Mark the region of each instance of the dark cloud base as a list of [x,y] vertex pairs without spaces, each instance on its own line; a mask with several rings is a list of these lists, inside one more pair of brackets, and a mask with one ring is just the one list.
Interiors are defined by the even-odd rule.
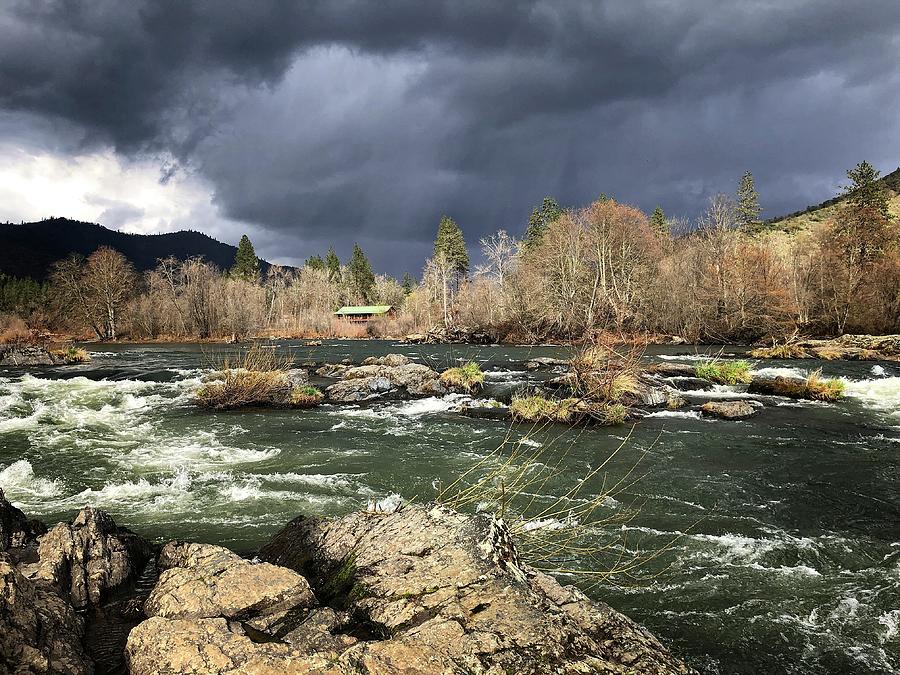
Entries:
[[[163,178],[184,165],[209,180],[223,218],[251,224],[268,256],[301,260],[330,240],[346,255],[356,240],[370,248],[377,267],[396,273],[419,267],[443,212],[459,220],[471,245],[495,228],[521,231],[531,206],[550,193],[566,204],[583,204],[603,192],[650,210],[659,203],[670,214],[696,215],[710,193],[733,189],[742,171],[753,170],[768,216],[794,210],[830,196],[846,167],[866,157],[888,172],[900,162],[900,73],[900,3],[890,0],[850,3],[834,0],[763,3],[711,0],[704,2],[485,2],[480,0],[437,2],[107,2],[18,2],[0,9],[0,111],[25,121],[24,136],[41,137],[60,154],[110,147],[126,157],[159,156]],[[119,220],[141,205],[117,205],[109,217]]]

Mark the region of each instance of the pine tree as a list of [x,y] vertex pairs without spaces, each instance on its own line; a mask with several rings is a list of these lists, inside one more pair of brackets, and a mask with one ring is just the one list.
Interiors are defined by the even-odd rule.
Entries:
[[405,295],[409,295],[412,291],[414,287],[415,283],[413,278],[409,272],[404,272],[402,283],[402,287]]
[[328,279],[332,282],[338,282],[341,278],[341,265],[340,260],[332,247],[329,248],[324,261],[325,267],[328,273]]
[[665,235],[670,234],[670,228],[663,211],[661,207],[657,206],[651,216],[650,221],[651,224],[658,234]]
[[259,261],[255,253],[254,247],[246,234],[241,237],[235,257],[235,262],[231,270],[231,275],[235,278],[247,281],[258,281],[260,270]]
[[748,171],[742,176],[737,193],[737,205],[738,225],[743,228],[750,229],[760,224],[760,220],[761,208],[759,204],[758,194],[755,188],[752,172]]
[[351,291],[359,303],[365,304],[370,301],[375,283],[375,278],[370,264],[364,253],[357,243],[354,247],[351,259],[348,265],[348,272],[350,280]]
[[316,271],[320,271],[325,269],[325,263],[320,255],[314,255],[307,259],[304,266]]
[[535,207],[530,217],[523,242],[523,247],[527,249],[535,247],[541,240],[550,224],[556,220],[563,214],[563,210],[553,197],[545,197],[540,207]]
[[848,198],[848,202],[861,209],[869,209],[888,220],[892,218],[888,206],[888,196],[884,186],[879,180],[880,172],[867,162],[863,161],[847,171],[847,177],[851,180],[851,184],[844,187],[844,193]]
[[443,216],[440,222],[434,248],[434,254],[444,253],[452,265],[452,269],[456,277],[458,287],[460,278],[468,274],[469,268],[469,256],[462,232],[458,225],[449,217]]

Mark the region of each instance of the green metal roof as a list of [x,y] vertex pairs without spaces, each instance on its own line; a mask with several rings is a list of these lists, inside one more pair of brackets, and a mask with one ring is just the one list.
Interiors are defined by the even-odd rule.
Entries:
[[375,305],[371,306],[344,306],[334,313],[337,315],[351,315],[366,314],[370,315],[375,314],[382,314],[386,313],[392,309],[392,305]]

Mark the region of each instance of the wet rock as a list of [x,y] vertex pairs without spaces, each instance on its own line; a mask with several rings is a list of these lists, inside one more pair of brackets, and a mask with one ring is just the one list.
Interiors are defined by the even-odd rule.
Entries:
[[522,563],[504,523],[482,516],[468,516],[434,505],[407,507],[390,515],[355,513],[333,521],[300,517],[288,525],[259,554],[266,560],[308,573],[322,599],[334,607],[344,607],[373,638],[350,647],[336,659],[337,667],[353,664],[362,672],[393,672],[401,663],[407,673],[517,672],[521,673],[574,672],[670,674],[693,672],[669,653],[654,636],[624,616]]
[[569,360],[546,357],[537,357],[525,362],[524,367],[528,370],[538,370],[551,368],[555,366],[569,366]]
[[350,366],[342,364],[325,364],[317,369],[315,372],[320,377],[337,378],[342,376],[344,372],[350,368]]
[[76,609],[98,604],[106,592],[132,579],[139,574],[152,554],[152,546],[145,540],[127,529],[118,527],[108,513],[85,506],[76,516],[71,524],[60,523],[40,538],[38,549],[39,561],[31,573],[34,578],[50,582],[60,589]]
[[302,387],[309,384],[309,374],[307,370],[303,368],[294,368],[287,371],[284,376],[286,381],[292,389],[298,387]]
[[65,600],[45,582],[30,580],[17,571],[8,555],[0,552],[0,672],[22,674],[64,673],[68,675],[92,674],[94,668],[82,648],[83,625],[82,620]]
[[681,391],[705,391],[713,389],[715,385],[709,380],[697,377],[679,376],[666,378],[666,382],[672,387]]
[[37,366],[54,365],[56,362],[49,350],[45,347],[37,345],[0,345],[0,366]]
[[362,365],[377,365],[393,367],[403,366],[413,362],[403,354],[390,354],[382,357],[367,357],[362,363]]
[[5,551],[11,548],[21,549],[34,543],[37,536],[46,532],[46,527],[39,521],[28,519],[24,513],[9,502],[0,488],[0,551]]
[[266,563],[253,564],[222,547],[202,544],[171,542],[162,549],[157,563],[161,573],[157,584],[145,602],[144,611],[148,617],[157,616],[165,618],[192,619],[217,617],[246,620],[254,617],[274,615],[298,608],[309,608],[315,606],[315,598],[305,578],[291,570]]
[[703,415],[715,417],[727,420],[735,420],[747,418],[755,414],[763,407],[761,403],[757,401],[747,400],[735,400],[731,401],[711,401],[702,405],[700,409]]
[[646,373],[659,375],[666,377],[696,378],[696,368],[689,364],[663,362],[652,364],[646,368]]
[[325,390],[329,400],[337,402],[359,402],[387,396],[395,398],[414,398],[438,395],[442,395],[448,392],[448,388],[441,382],[437,372],[425,365],[413,363],[394,366],[379,364],[372,364],[348,368],[342,374],[342,379]]

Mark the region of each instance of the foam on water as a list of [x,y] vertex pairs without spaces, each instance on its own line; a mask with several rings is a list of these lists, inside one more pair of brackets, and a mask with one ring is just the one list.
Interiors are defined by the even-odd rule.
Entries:
[[809,372],[800,368],[790,367],[764,367],[762,368],[756,368],[751,371],[754,376],[771,377],[806,378]]
[[700,413],[696,411],[661,410],[663,411],[657,411],[649,414],[645,417],[652,418],[668,418],[689,419],[693,419],[697,420],[702,419]]
[[885,377],[876,379],[857,380],[843,379],[845,388],[845,395],[859,400],[870,406],[874,407],[900,417],[900,377]]
[[44,499],[56,496],[61,490],[59,482],[35,476],[32,464],[28,460],[22,459],[0,469],[0,489],[3,489],[7,497],[13,501],[22,500]]

